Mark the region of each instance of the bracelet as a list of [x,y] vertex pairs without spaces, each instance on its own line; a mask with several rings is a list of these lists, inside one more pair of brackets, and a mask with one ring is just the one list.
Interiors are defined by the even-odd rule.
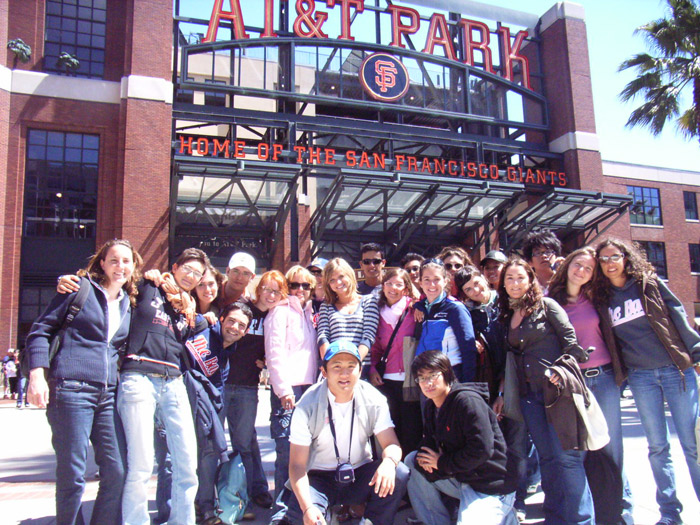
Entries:
[[504,393],[503,391],[499,391],[497,397],[504,397]]
[[313,508],[313,505],[312,505],[308,507],[307,508],[302,514],[302,518],[306,513],[307,511]]

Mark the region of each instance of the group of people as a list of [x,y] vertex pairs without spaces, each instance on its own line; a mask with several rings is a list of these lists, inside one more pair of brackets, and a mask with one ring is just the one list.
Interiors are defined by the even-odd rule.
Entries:
[[[329,524],[332,507],[340,521],[360,515],[377,524],[391,523],[403,499],[410,502],[418,521],[427,524],[461,523],[512,524],[524,517],[529,443],[534,443],[541,473],[546,524],[632,523],[633,500],[624,474],[619,385],[628,380],[647,437],[662,525],[681,523],[663,401],[671,411],[696,494],[700,497],[700,471],[694,428],[698,413],[697,367],[700,361],[700,336],[689,325],[682,306],[635,245],[611,238],[594,248],[583,247],[562,258],[560,240],[544,229],[528,236],[520,256],[493,251],[476,264],[461,247],[448,247],[429,260],[409,252],[397,267],[387,269],[383,247],[372,243],[361,246],[359,261],[363,281],[345,259],[315,259],[309,266],[267,271],[256,280],[256,259],[242,251],[232,256],[224,275],[215,269],[204,252],[191,248],[179,255],[169,272],[144,271],[142,259],[127,240],[107,241],[78,275],[61,277],[57,296],[35,323],[26,343],[30,367],[29,402],[46,409],[57,459],[57,524],[79,523],[88,445],[92,442],[101,479],[91,523],[149,524],[147,485],[157,457],[159,467],[158,522],[218,524],[213,480],[219,463],[226,460],[225,420],[232,448],[242,456],[251,504],[243,517],[253,518],[253,505],[274,509],[273,523]],[[621,490],[597,517],[585,464],[586,445],[565,418],[552,416],[553,401],[574,388],[592,392],[607,422],[609,442],[601,451],[613,466]],[[269,494],[255,429],[261,369],[270,371],[270,433],[275,442],[274,498]],[[204,377],[218,431],[204,435],[197,422],[201,406],[189,403],[192,369]],[[89,286],[89,297],[77,314],[70,308],[79,287]],[[51,340],[62,333],[59,352],[49,355]]]

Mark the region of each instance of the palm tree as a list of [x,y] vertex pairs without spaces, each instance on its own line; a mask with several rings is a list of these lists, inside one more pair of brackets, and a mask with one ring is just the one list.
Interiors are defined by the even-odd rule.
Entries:
[[[632,112],[626,125],[630,127],[647,126],[655,136],[659,134],[668,120],[675,117],[677,128],[688,138],[700,137],[700,7],[697,0],[666,0],[670,9],[670,17],[652,21],[636,29],[634,34],[643,34],[650,49],[656,56],[645,53],[638,54],[625,61],[619,66],[618,71],[636,68],[638,76],[626,85],[619,96],[624,102],[643,94],[645,102]],[[681,105],[685,106],[683,94],[692,87],[692,97],[689,107],[681,109]]]

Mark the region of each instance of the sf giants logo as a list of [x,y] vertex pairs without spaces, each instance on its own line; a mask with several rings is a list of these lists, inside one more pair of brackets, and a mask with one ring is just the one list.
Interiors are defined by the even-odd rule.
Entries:
[[407,92],[409,88],[409,78],[408,71],[402,62],[393,56],[383,53],[374,53],[366,58],[361,65],[359,73],[359,80],[365,91],[374,99],[383,102],[392,102],[401,99]]
[[377,74],[375,77],[375,81],[382,93],[386,93],[389,88],[395,87],[396,83],[396,75],[398,71],[393,62],[382,60],[375,60],[375,71]]

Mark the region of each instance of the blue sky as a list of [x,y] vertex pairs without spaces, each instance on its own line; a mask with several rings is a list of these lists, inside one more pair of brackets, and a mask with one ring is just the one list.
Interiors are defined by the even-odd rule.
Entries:
[[[652,0],[578,0],[585,9],[597,130],[600,140],[603,159],[690,170],[700,171],[700,144],[698,140],[688,141],[676,132],[673,123],[668,123],[662,134],[655,138],[646,128],[626,128],[625,124],[631,112],[637,105],[632,102],[623,104],[617,96],[623,88],[634,76],[632,72],[617,73],[617,68],[622,61],[636,53],[647,51],[642,35],[633,35],[635,29],[649,21],[665,16],[666,1]],[[505,0],[491,0],[487,3],[543,15],[555,2],[551,0],[529,0],[525,3]]]
[[[668,123],[662,134],[654,138],[646,128],[626,128],[625,124],[632,110],[638,105],[633,102],[622,103],[617,96],[623,88],[635,75],[630,71],[618,74],[617,69],[622,61],[636,53],[647,50],[642,36],[633,34],[635,29],[646,22],[664,16],[666,11],[666,1],[659,0],[577,0],[585,8],[597,132],[600,139],[601,151],[604,160],[619,161],[687,170],[700,171],[700,141],[694,140],[688,141],[676,131],[674,123]],[[503,0],[478,0],[484,3],[542,15],[555,4],[556,0],[529,0],[525,1]],[[213,0],[181,0],[183,14],[209,19]],[[261,23],[261,13],[255,13],[263,0],[241,0],[247,24]],[[327,11],[323,0],[317,0],[317,8]],[[224,7],[228,9],[228,2],[224,2]]]

